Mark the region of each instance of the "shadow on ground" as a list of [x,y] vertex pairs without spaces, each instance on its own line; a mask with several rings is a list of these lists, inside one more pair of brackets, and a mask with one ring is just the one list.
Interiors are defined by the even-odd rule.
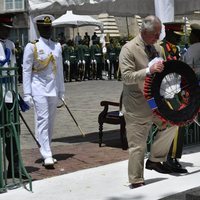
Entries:
[[56,176],[73,172],[84,169],[100,166],[128,159],[128,154],[127,150],[122,150],[119,130],[114,130],[110,131],[105,131],[104,133],[102,147],[99,147],[98,136],[97,132],[88,134],[84,137],[80,135],[81,136],[73,136],[69,137],[55,138],[52,142],[57,144],[52,146],[53,157],[57,159],[58,163],[54,165],[54,169],[46,169],[42,164],[42,160],[38,148],[28,149],[23,149],[22,152],[23,161],[28,173],[29,173],[33,180],[40,180],[49,177]]
[[[84,136],[79,135],[75,136],[63,137],[59,138],[55,138],[51,141],[53,142],[68,143],[72,144],[73,143],[81,143],[88,142],[97,144],[99,147],[99,133],[97,132],[92,132],[94,133],[89,133]],[[111,147],[122,148],[122,146],[120,138],[120,133],[118,128],[117,130],[105,131],[104,130],[103,136],[102,147],[106,146]],[[125,145],[127,149],[127,141],[125,141]]]

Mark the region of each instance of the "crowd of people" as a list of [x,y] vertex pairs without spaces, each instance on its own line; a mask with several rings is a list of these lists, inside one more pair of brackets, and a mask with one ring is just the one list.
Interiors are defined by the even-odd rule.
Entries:
[[[62,48],[63,65],[64,75],[64,81],[67,82],[89,80],[104,80],[103,75],[109,80],[121,80],[119,68],[119,54],[122,46],[124,45],[125,41],[124,39],[116,38],[106,38],[106,45],[103,51],[102,44],[100,41],[100,37],[95,33],[90,37],[86,31],[83,37],[78,33],[74,39],[66,40],[63,31],[58,36],[56,40],[61,44]],[[20,44],[18,39],[15,43],[15,48],[16,62],[18,67],[19,83],[22,83],[22,70],[23,52],[23,48]]]
[[[144,172],[144,158],[149,131],[153,124],[158,127],[155,137],[150,149],[150,154],[145,166],[148,170],[154,170],[160,173],[187,173],[187,170],[182,167],[178,160],[181,156],[182,152],[184,131],[180,128],[162,121],[158,117],[154,115],[144,96],[144,82],[146,77],[158,73],[162,73],[165,67],[164,61],[171,60],[182,60],[194,69],[195,73],[199,76],[199,71],[200,57],[198,52],[200,45],[200,25],[197,24],[191,25],[192,31],[190,37],[190,46],[183,55],[180,55],[180,51],[177,46],[180,41],[180,34],[183,24],[179,23],[171,23],[165,24],[166,28],[166,35],[162,44],[158,43],[159,37],[161,32],[162,24],[159,18],[155,16],[148,16],[143,19],[140,33],[133,39],[125,44],[120,44],[118,40],[110,39],[106,45],[106,51],[103,51],[98,37],[95,32],[90,41],[90,37],[86,32],[83,38],[78,34],[74,41],[72,40],[65,41],[64,37],[57,42],[51,40],[53,15],[40,15],[34,18],[35,23],[39,33],[39,38],[35,41],[29,42],[23,50],[21,49],[18,40],[15,45],[8,38],[8,29],[12,26],[6,22],[11,22],[11,17],[2,15],[0,18],[0,62],[0,67],[14,66],[17,58],[20,71],[19,81],[23,82],[24,102],[30,107],[34,107],[35,121],[35,131],[36,137],[40,145],[40,153],[43,160],[43,164],[46,168],[53,167],[57,161],[53,156],[51,148],[51,142],[56,114],[56,108],[58,100],[65,98],[65,88],[64,81],[80,80],[103,79],[102,74],[103,69],[108,71],[108,79],[122,79],[123,83],[123,97],[124,113],[129,151],[128,174],[130,185],[134,188],[145,185]],[[11,155],[17,153],[13,165],[15,174],[9,172],[15,177],[19,176],[18,168],[19,164],[16,146],[15,142],[11,143],[12,137],[6,140],[7,149],[6,154],[9,163]],[[8,171],[13,171],[9,164]],[[11,130],[5,127],[5,131],[8,132]],[[171,103],[172,109],[176,108]],[[15,115],[18,114],[16,110]],[[1,116],[4,114],[0,112]],[[168,100],[170,104],[170,98]]]
[[76,81],[89,80],[103,80],[103,71],[105,72],[109,80],[113,79],[120,80],[120,76],[118,66],[119,55],[121,48],[121,46],[124,44],[122,39],[120,42],[117,38],[113,39],[113,38],[106,42],[105,51],[103,50],[102,45],[100,41],[100,37],[97,36],[95,31],[91,38],[86,31],[84,37],[81,37],[79,33],[76,36],[74,40],[70,39],[66,41],[64,36],[57,39],[61,44],[63,53],[64,77],[65,81],[69,81],[70,82],[74,80]]

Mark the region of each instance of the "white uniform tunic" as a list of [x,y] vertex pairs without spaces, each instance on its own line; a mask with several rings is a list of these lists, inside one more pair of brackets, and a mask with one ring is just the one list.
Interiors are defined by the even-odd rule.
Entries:
[[40,150],[41,156],[45,159],[52,156],[50,144],[52,139],[53,127],[55,116],[58,97],[63,97],[65,89],[64,86],[63,72],[62,51],[60,43],[53,42],[52,40],[47,40],[41,37],[40,37],[38,42],[34,43],[28,43],[25,48],[24,52],[23,63],[23,85],[24,95],[31,95],[33,99],[35,112],[35,127],[36,137],[41,146]]
[[[0,43],[2,44],[3,48],[8,48],[10,51],[10,60],[9,67],[15,67],[16,63],[16,60],[14,52],[15,50],[15,45],[11,40],[7,39],[3,40],[1,40]],[[5,55],[1,53],[1,56],[3,56]]]
[[[7,39],[3,40],[1,38],[0,43],[0,60],[2,61],[6,59],[5,50],[5,48],[9,49],[10,53],[10,55],[9,62],[6,62],[2,67],[6,68],[9,67],[15,67],[16,65],[16,60],[14,52],[15,50],[15,45],[11,40]],[[5,101],[7,103],[13,103],[13,99],[12,92],[10,93],[8,92],[4,83],[2,84],[3,94],[3,98],[6,92]],[[15,92],[16,89],[15,86],[15,77],[13,77],[12,80],[12,88]],[[7,69],[5,72],[3,69],[2,74],[2,76],[7,76]],[[14,75],[14,71],[12,70],[8,72],[12,75]]]

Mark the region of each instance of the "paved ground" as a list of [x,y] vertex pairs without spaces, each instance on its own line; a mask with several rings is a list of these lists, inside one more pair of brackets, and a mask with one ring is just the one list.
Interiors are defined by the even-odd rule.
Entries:
[[[91,81],[77,82],[65,83],[66,93],[65,95],[67,104],[80,126],[83,131],[86,135],[92,133],[98,132],[98,114],[103,110],[99,103],[103,100],[114,101],[119,101],[120,96],[122,88],[122,82],[116,81],[110,81],[106,80],[102,81],[98,80],[99,81]],[[55,127],[54,139],[65,138],[71,136],[71,137],[75,136],[80,135],[80,133],[65,107],[63,107],[57,110],[57,116],[56,120]],[[21,140],[22,148],[25,149],[36,147],[35,144],[23,123],[22,122],[21,131]],[[34,126],[33,113],[33,109],[25,113],[22,113],[29,125],[32,130]],[[109,130],[118,129],[118,126],[107,125],[109,126],[105,126],[105,130]],[[59,141],[54,140],[53,145],[55,146],[61,144]],[[22,86],[19,86],[19,93],[23,94],[22,93]],[[66,142],[62,144],[68,144]]]
[[[102,100],[117,101],[118,103],[122,88],[122,82],[112,80],[112,81],[105,80],[103,81],[97,80],[99,81],[90,81],[65,83],[66,91],[66,100],[67,104],[77,121],[79,125],[85,134],[85,137],[81,136],[79,130],[69,114],[65,107],[58,108],[55,126],[55,131],[52,143],[54,157],[58,160],[58,164],[56,164],[54,170],[46,170],[42,165],[42,161],[36,144],[23,123],[21,123],[21,145],[24,164],[27,170],[34,180],[44,179],[44,178],[68,173],[83,169],[102,165],[127,159],[128,157],[128,152],[121,149],[119,126],[105,124],[104,128],[105,132],[103,139],[104,140],[104,144],[100,149],[98,145],[98,115],[102,110],[100,103]],[[34,131],[33,109],[25,113],[22,113],[27,122],[32,130]],[[21,84],[19,87],[19,93],[23,96]],[[111,109],[119,109],[117,108],[111,107]]]
[[[82,199],[87,200],[91,199],[108,200],[126,200],[130,199],[145,200],[154,200],[163,198],[166,200],[184,200],[187,193],[199,192],[198,183],[200,157],[198,153],[200,149],[196,148],[191,150],[186,149],[182,160],[183,164],[189,171],[189,176],[183,176],[177,177],[175,176],[163,175],[145,169],[145,178],[148,184],[143,188],[136,190],[132,193],[128,188],[127,168],[128,150],[121,150],[119,127],[112,125],[105,125],[104,129],[105,133],[103,138],[104,144],[100,149],[98,145],[98,125],[97,121],[98,115],[101,110],[100,101],[104,100],[115,101],[119,100],[123,82],[103,80],[105,81],[90,81],[66,83],[66,99],[68,106],[84,132],[86,136],[82,137],[78,129],[64,107],[58,109],[55,127],[55,132],[52,145],[54,155],[58,162],[55,166],[55,169],[47,170],[42,166],[41,159],[37,146],[22,122],[21,127],[21,143],[23,162],[28,172],[33,179],[33,195],[25,192],[24,188],[14,190],[2,195],[5,199],[11,199],[15,195],[22,199],[37,199],[42,196],[41,200],[58,198],[61,199],[72,199],[77,200]],[[23,114],[31,129],[34,130],[33,125],[33,111],[31,110]],[[19,92],[22,93],[22,89],[19,85]]]
[[[156,200],[160,199],[171,200],[199,200],[199,190],[200,168],[200,155],[199,148],[192,147],[190,148],[184,149],[184,153],[181,160],[182,165],[187,168],[188,172],[187,174],[161,174],[154,171],[144,169],[145,181],[146,185],[142,187],[134,189],[130,189],[127,174],[127,167],[128,163],[126,159],[122,161],[100,166],[61,175],[43,179],[41,180],[33,181],[33,188],[32,192],[28,191],[22,187],[12,190],[10,190],[6,193],[0,195],[2,200],[13,200],[13,198],[23,200],[53,200],[57,199],[62,200],[132,200]],[[197,197],[193,198],[196,193]]]

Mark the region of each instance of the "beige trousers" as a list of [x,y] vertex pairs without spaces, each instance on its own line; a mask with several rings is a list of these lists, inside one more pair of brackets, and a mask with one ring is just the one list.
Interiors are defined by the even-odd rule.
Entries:
[[[152,116],[148,118],[142,119],[144,118],[137,118],[131,113],[124,113],[126,124],[127,137],[129,148],[128,174],[130,184],[131,183],[135,183],[144,182],[144,158],[146,150],[147,145],[146,144],[150,129],[154,120]],[[158,131],[151,146],[150,154],[149,155],[149,159],[154,162],[161,162],[166,161],[167,155],[169,151],[170,147],[171,144],[175,136],[176,130],[178,128],[177,126],[173,126],[173,127],[168,128],[163,131]]]

